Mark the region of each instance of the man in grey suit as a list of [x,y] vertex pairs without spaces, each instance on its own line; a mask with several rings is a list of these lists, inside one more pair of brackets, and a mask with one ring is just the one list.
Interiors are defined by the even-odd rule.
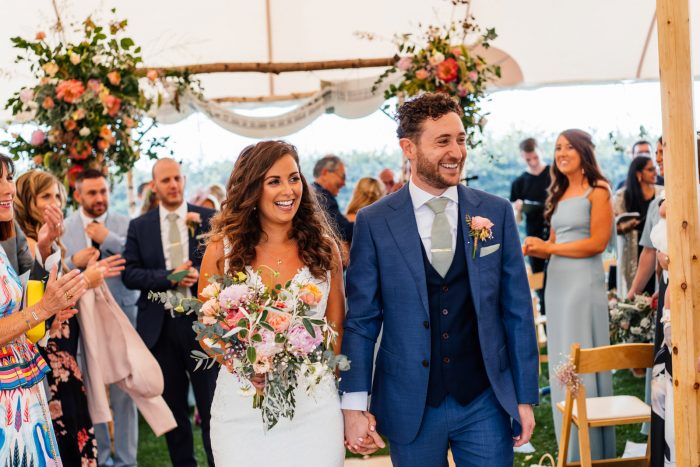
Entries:
[[[68,267],[84,269],[90,260],[122,253],[125,244],[129,218],[113,212],[108,212],[109,202],[109,192],[107,180],[102,172],[88,168],[77,177],[74,197],[81,207],[65,220],[65,233],[62,239],[66,249],[66,263]],[[114,424],[114,438],[115,452],[112,458],[110,437],[107,424],[95,424],[95,433],[98,446],[98,461],[100,465],[113,465],[117,467],[136,466],[138,431],[137,409],[133,401],[115,385],[110,385],[110,395]],[[127,289],[123,283],[121,277],[114,277],[105,280],[116,301],[135,327],[136,322],[138,291]]]

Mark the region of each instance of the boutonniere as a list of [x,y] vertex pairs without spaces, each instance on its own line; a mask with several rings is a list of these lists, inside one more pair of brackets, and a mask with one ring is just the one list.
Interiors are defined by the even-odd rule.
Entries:
[[495,225],[488,218],[477,216],[471,217],[473,216],[466,215],[465,220],[469,228],[469,235],[474,239],[473,246],[472,257],[475,258],[477,249],[477,245],[480,240],[482,242],[493,237],[491,228]]
[[191,237],[194,237],[197,226],[198,228],[201,224],[201,217],[199,213],[195,212],[187,212],[185,220]]

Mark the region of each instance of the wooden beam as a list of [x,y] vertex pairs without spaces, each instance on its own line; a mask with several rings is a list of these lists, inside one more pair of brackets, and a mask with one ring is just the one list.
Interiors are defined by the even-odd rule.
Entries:
[[150,70],[154,70],[162,75],[171,72],[188,72],[192,74],[220,73],[225,72],[248,72],[275,73],[324,70],[337,69],[381,67],[391,66],[395,64],[397,57],[362,59],[334,60],[330,61],[273,63],[221,63],[197,64],[168,67],[140,68],[136,70],[136,74],[144,76]]
[[307,92],[293,93],[285,95],[257,96],[245,97],[241,96],[223,97],[210,99],[211,101],[219,103],[260,103],[277,102],[297,100],[311,97],[317,94],[318,91]]
[[699,432],[700,414],[700,379],[695,369],[695,361],[700,349],[700,318],[698,311],[700,304],[700,239],[698,223],[696,141],[693,118],[689,0],[657,0],[657,19],[664,143],[664,165],[667,178],[666,188],[668,236],[669,241],[672,339],[675,431],[677,466],[700,466],[700,436]]

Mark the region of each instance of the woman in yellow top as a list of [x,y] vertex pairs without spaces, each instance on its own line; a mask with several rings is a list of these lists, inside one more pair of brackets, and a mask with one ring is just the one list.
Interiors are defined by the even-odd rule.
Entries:
[[[86,290],[88,284],[79,270],[73,270],[56,279],[57,272],[55,267],[51,270],[45,294],[39,302],[32,306],[21,309],[22,287],[19,278],[10,265],[4,252],[0,247],[0,464],[16,464],[57,466],[62,465],[49,414],[49,409],[41,382],[48,370],[47,365],[34,346],[24,335],[29,329],[59,312],[73,307]],[[15,187],[13,181],[14,167],[11,159],[0,154],[0,241],[15,235],[13,226]]]

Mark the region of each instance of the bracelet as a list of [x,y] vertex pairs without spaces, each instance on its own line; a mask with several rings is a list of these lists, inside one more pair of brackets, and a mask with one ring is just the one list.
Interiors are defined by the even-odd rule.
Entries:
[[26,308],[23,313],[25,318],[25,323],[27,327],[27,331],[31,329],[33,327],[30,322],[30,318],[28,316],[28,311]]

